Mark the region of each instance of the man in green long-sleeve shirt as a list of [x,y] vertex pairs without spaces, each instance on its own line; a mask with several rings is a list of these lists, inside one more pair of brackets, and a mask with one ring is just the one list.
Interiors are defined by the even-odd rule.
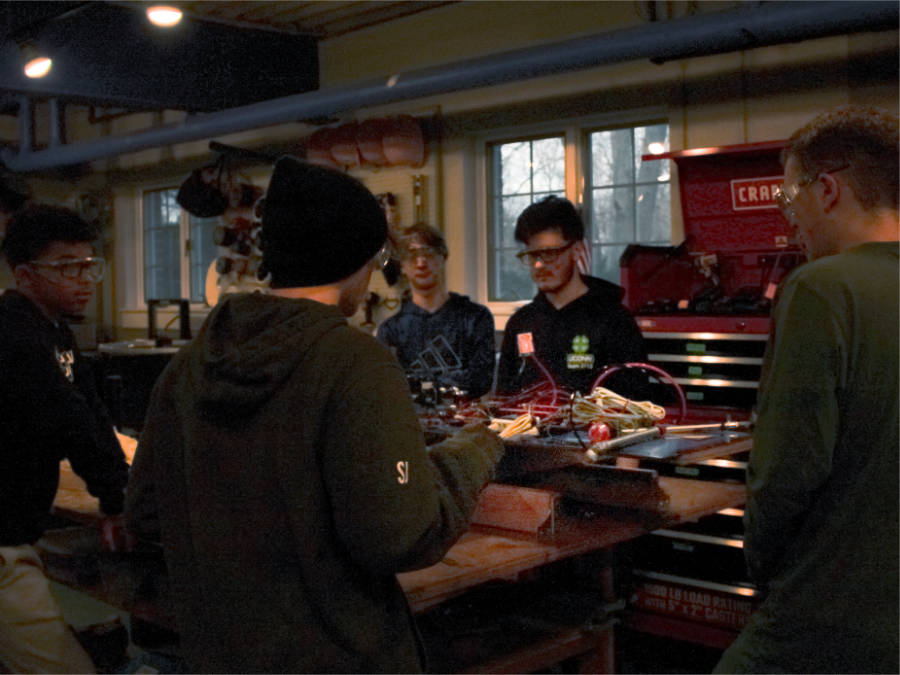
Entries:
[[424,669],[420,643],[395,573],[435,564],[466,529],[480,489],[490,478],[503,450],[497,435],[475,424],[427,450],[403,371],[386,346],[346,323],[365,293],[379,251],[387,239],[386,221],[375,198],[355,179],[287,157],[278,161],[268,189],[263,220],[264,264],[271,274],[272,294],[239,294],[224,299],[211,313],[195,340],[174,358],[156,385],[133,465],[126,510],[131,528],[140,536],[162,540],[187,672],[404,672]]
[[896,116],[875,108],[848,106],[819,116],[792,136],[783,154],[786,178],[778,201],[811,261],[786,280],[776,305],[760,388],[757,420],[747,479],[745,553],[751,573],[764,592],[762,604],[717,666],[717,672],[898,672],[898,343],[898,125]]

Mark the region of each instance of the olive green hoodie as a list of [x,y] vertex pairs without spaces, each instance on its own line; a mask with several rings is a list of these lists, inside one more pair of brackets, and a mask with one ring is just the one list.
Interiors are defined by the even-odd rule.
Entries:
[[130,526],[138,535],[162,540],[184,653],[190,667],[202,672],[345,672],[408,671],[424,668],[415,630],[395,573],[435,564],[464,531],[481,487],[489,480],[503,449],[498,438],[482,427],[470,427],[427,451],[400,365],[381,343],[347,324],[337,308],[310,301],[255,294],[227,297],[210,315],[195,340],[175,357],[157,383],[133,466],[126,507]]

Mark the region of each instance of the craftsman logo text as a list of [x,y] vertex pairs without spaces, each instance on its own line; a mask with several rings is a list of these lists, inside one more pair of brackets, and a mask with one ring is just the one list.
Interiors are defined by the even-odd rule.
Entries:
[[732,207],[734,211],[762,209],[777,209],[775,197],[783,181],[783,176],[771,176],[767,177],[739,179],[731,180]]

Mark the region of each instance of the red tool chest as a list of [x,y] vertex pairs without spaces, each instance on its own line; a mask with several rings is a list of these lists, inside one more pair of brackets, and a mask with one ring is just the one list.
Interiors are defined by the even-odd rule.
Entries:
[[621,282],[626,291],[625,303],[633,313],[645,337],[650,362],[669,372],[684,389],[690,406],[688,415],[694,420],[747,417],[754,404],[769,327],[769,315],[778,285],[804,258],[774,200],[783,175],[779,154],[784,145],[783,141],[686,150],[658,155],[645,155],[643,159],[673,160],[677,164],[685,234],[682,244],[670,247],[630,245],[621,258]]

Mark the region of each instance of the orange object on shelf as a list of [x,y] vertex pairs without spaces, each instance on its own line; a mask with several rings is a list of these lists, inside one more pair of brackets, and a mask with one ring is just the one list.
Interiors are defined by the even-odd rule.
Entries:
[[360,156],[357,141],[358,129],[359,125],[356,121],[344,124],[333,130],[333,134],[330,151],[332,157],[338,165],[347,168],[359,166],[360,162]]
[[420,122],[415,118],[409,115],[402,115],[391,119],[389,128],[383,137],[383,150],[386,158],[391,165],[404,165],[419,167],[424,164],[425,158],[424,138]]

